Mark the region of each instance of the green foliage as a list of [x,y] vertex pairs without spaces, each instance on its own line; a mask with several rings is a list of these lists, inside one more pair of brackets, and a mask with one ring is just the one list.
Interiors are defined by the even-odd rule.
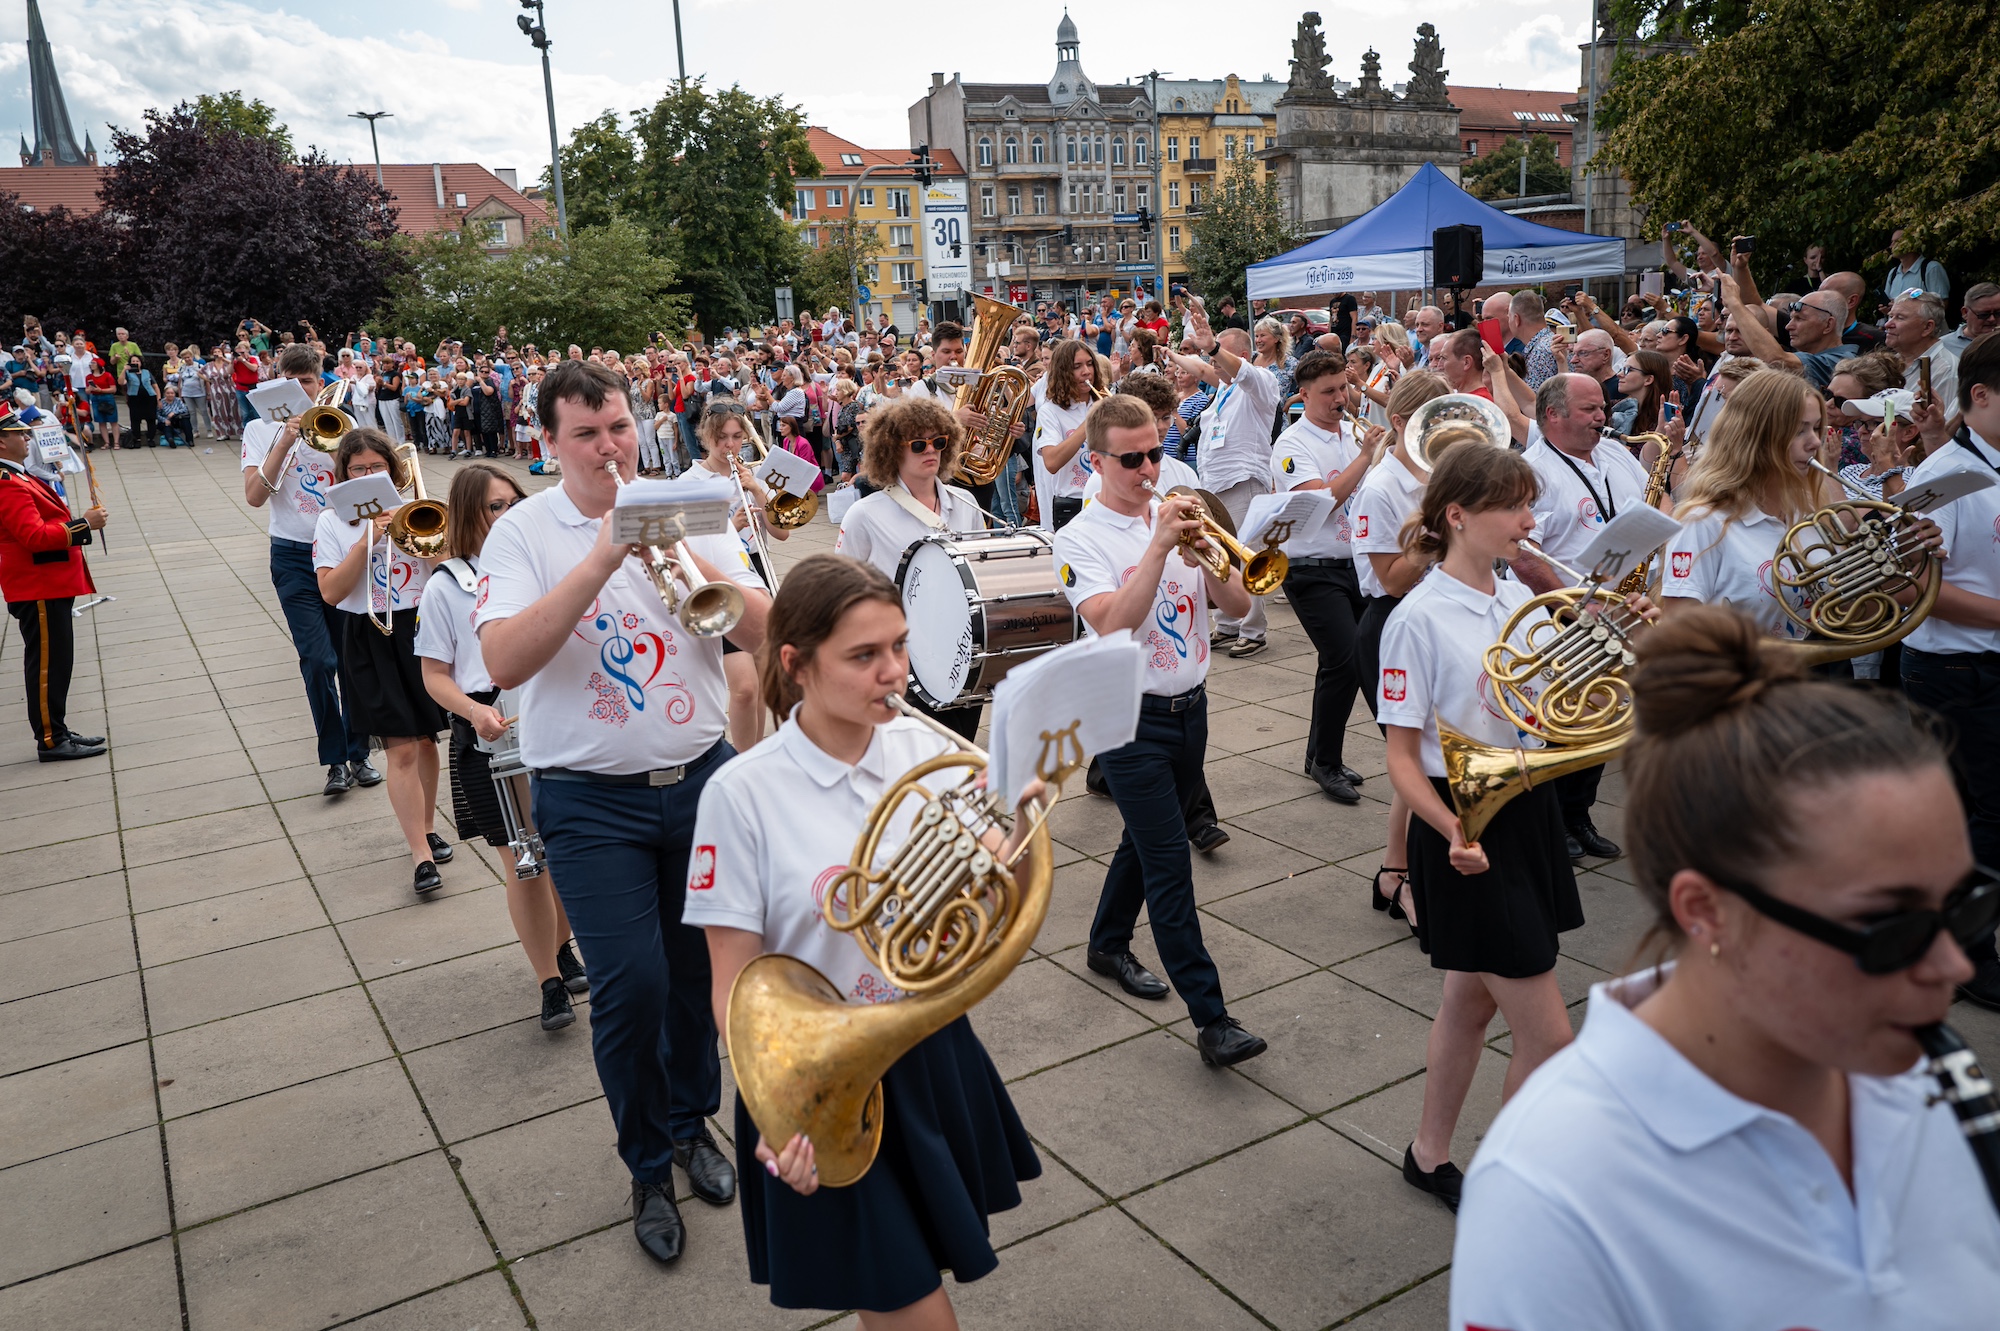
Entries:
[[[1462,183],[1468,192],[1483,200],[1502,200],[1520,197],[1520,165],[1524,152],[1521,140],[1512,138],[1503,141],[1489,153],[1466,161],[1461,171]],[[1556,146],[1552,138],[1545,134],[1536,134],[1530,139],[1526,152],[1528,166],[1526,196],[1569,194],[1571,186],[1570,169],[1559,161]]]
[[[631,135],[621,127],[617,113],[608,109],[597,118],[579,127],[560,151],[567,217],[572,228],[600,226],[630,207],[630,194],[638,182],[637,148]],[[540,178],[545,196],[553,201],[553,184],[545,167]]]
[[1646,41],[1688,40],[1706,42],[1733,35],[1751,21],[1755,7],[1749,0],[1611,0],[1609,31]]
[[270,142],[285,161],[296,160],[296,153],[288,127],[278,121],[276,111],[258,98],[246,103],[239,89],[223,93],[198,95],[192,107],[195,120],[208,132],[231,131]]
[[398,284],[377,328],[429,348],[445,337],[460,337],[477,346],[502,324],[517,345],[532,342],[545,349],[571,343],[631,350],[643,347],[651,333],[680,333],[689,321],[687,299],[677,293],[673,263],[654,254],[648,234],[634,222],[615,215],[602,225],[573,228],[568,240],[543,234],[500,256],[488,256],[474,227],[428,235],[411,247],[408,272]]
[[1190,248],[1184,253],[1190,288],[1203,295],[1213,309],[1226,294],[1242,305],[1246,302],[1246,267],[1286,251],[1300,243],[1279,195],[1275,179],[1258,182],[1254,160],[1246,154],[1231,166],[1192,227]]
[[1810,242],[1827,244],[1827,268],[1885,272],[1889,233],[1904,225],[1925,255],[1945,262],[1959,290],[2000,265],[2000,5],[1939,0],[1859,0],[1833,7],[1810,0],[1753,0],[1747,23],[1690,53],[1623,61],[1604,101],[1613,128],[1603,146],[1632,184],[1634,202],[1656,219],[1685,218],[1723,245],[1732,234],[1756,234],[1759,284],[1773,290]]
[[822,311],[833,305],[847,310],[852,306],[855,281],[865,281],[865,265],[881,257],[883,250],[876,224],[844,220],[821,226],[822,248],[807,247],[792,284],[797,311]]

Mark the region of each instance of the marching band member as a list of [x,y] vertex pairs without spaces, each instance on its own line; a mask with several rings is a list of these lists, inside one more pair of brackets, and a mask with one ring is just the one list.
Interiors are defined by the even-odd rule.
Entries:
[[1085,443],[1084,421],[1094,401],[1109,385],[1099,382],[1096,358],[1082,341],[1072,338],[1057,343],[1051,350],[1048,371],[1031,389],[1036,420],[1031,452],[1034,462],[1034,483],[1043,525],[1058,532],[1082,510],[1082,496],[1092,465]]
[[1467,1177],[1452,1269],[1450,1326],[1540,1331],[1673,1331],[1694,1327],[1983,1327],[2000,1299],[2000,1226],[1962,1132],[1920,1068],[1914,1029],[1942,1020],[1971,968],[1962,949],[2000,914],[2000,883],[1975,858],[1936,732],[1880,693],[1809,680],[1748,616],[1729,608],[1693,606],[1672,615],[1639,646],[1636,737],[1625,754],[1632,870],[1672,960],[1593,987],[1582,1034],[1538,1072],[1493,1123]]
[[1444,976],[1444,996],[1429,1036],[1421,1123],[1402,1165],[1406,1181],[1456,1210],[1462,1177],[1449,1158],[1452,1137],[1494,1012],[1504,1012],[1514,1043],[1503,1092],[1506,1096],[1571,1037],[1565,1007],[1554,973],[1558,934],[1584,923],[1553,790],[1537,785],[1501,807],[1478,842],[1467,843],[1449,799],[1438,728],[1445,724],[1476,741],[1509,748],[1526,742],[1494,706],[1482,658],[1515,611],[1534,595],[1523,583],[1496,578],[1493,564],[1520,556],[1520,541],[1535,529],[1536,476],[1524,458],[1506,448],[1459,444],[1444,450],[1422,492],[1420,510],[1404,523],[1404,547],[1413,561],[1435,565],[1394,611],[1383,634],[1377,717],[1387,730],[1389,778],[1414,815],[1407,838],[1420,945]]
[[[934,730],[889,709],[884,697],[901,692],[909,671],[899,591],[874,568],[847,558],[817,554],[794,568],[773,604],[759,667],[765,700],[780,730],[718,773],[702,793],[686,918],[705,929],[712,962],[714,1020],[725,1027],[730,992],[742,968],[764,951],[801,959],[827,977],[851,1003],[893,1001],[900,995],[853,939],[824,923],[820,893],[846,862],[877,801],[901,774],[950,747]],[[878,1156],[867,1173],[850,1187],[820,1187],[810,1140],[766,1141],[738,1096],[734,1125],[751,1280],[769,1286],[772,1304],[785,1308],[858,1309],[862,1328],[949,1328],[957,1326],[939,1271],[949,1268],[960,1285],[978,1279],[996,1267],[986,1217],[1020,1204],[1019,1182],[1040,1176],[1040,1163],[995,1068],[963,1015],[904,1054],[882,1077],[884,1120]],[[1023,802],[1042,793],[1033,781]]]
[[[1602,439],[1605,411],[1601,386],[1587,375],[1562,373],[1545,380],[1536,394],[1535,413],[1542,437],[1523,453],[1538,480],[1534,542],[1549,555],[1574,566],[1599,530],[1619,513],[1643,505],[1650,478],[1647,470],[1622,443]],[[1554,784],[1567,834],[1566,848],[1575,863],[1585,855],[1608,859],[1617,857],[1622,850],[1597,831],[1591,816],[1604,768],[1600,765],[1557,778]],[[1565,585],[1565,580],[1542,560],[1526,553],[1512,563],[1512,574],[1537,594]]]
[[[315,530],[311,554],[322,599],[342,612],[340,650],[347,715],[363,735],[379,738],[386,756],[389,800],[414,862],[414,890],[422,895],[443,885],[437,866],[454,858],[454,848],[434,831],[439,764],[436,735],[447,723],[426,688],[414,648],[418,606],[433,564],[407,556],[385,537],[394,512],[385,512],[359,525],[347,523],[333,510],[321,509]],[[410,464],[379,429],[359,426],[344,437],[334,458],[334,483],[378,473],[387,474],[399,490],[408,488]],[[391,632],[382,633],[371,614],[389,621]]]
[[46,481],[28,472],[35,423],[49,418],[37,409],[0,401],[0,590],[21,634],[28,715],[41,763],[95,757],[107,751],[103,737],[76,735],[64,723],[74,662],[73,606],[76,596],[96,591],[81,547],[93,543],[92,533],[105,527],[106,512],[95,503],[79,517],[71,517],[67,501]]
[[[739,401],[723,400],[712,403],[704,412],[696,432],[704,453],[693,465],[694,470],[734,480],[741,488],[739,499],[732,500],[732,521],[749,562],[768,591],[772,575],[755,547],[752,523],[760,524],[766,534],[780,540],[789,539],[790,532],[761,521],[771,495],[741,456],[750,431],[748,412]],[[732,747],[744,751],[762,737],[763,720],[758,701],[757,672],[751,655],[725,638],[723,645],[723,667],[729,690],[729,736]]]
[[1066,595],[1093,633],[1132,629],[1150,654],[1135,740],[1100,756],[1102,769],[1126,826],[1105,878],[1090,935],[1087,964],[1137,998],[1165,999],[1169,987],[1143,967],[1129,949],[1134,925],[1143,904],[1162,965],[1198,1029],[1200,1055],[1209,1065],[1227,1066],[1263,1053],[1267,1045],[1227,1014],[1218,972],[1203,942],[1196,907],[1185,813],[1202,788],[1207,732],[1208,600],[1240,618],[1251,610],[1239,567],[1223,582],[1188,561],[1178,541],[1200,531],[1196,500],[1187,496],[1154,497],[1144,486],[1157,483],[1164,450],[1152,411],[1142,401],[1119,394],[1091,408],[1087,440],[1104,480],[1099,498],[1056,535],[1055,556]]
[[[1372,428],[1362,447],[1377,458],[1347,504],[1358,585],[1367,603],[1356,634],[1355,660],[1364,704],[1376,715],[1382,632],[1391,613],[1429,567],[1406,557],[1399,542],[1403,524],[1420,503],[1425,474],[1410,461],[1403,439],[1406,424],[1420,405],[1450,391],[1443,377],[1426,370],[1405,372],[1388,395],[1389,431]],[[1383,862],[1371,882],[1371,906],[1416,928],[1408,886],[1407,834],[1411,811],[1398,792],[1391,798]],[[1383,878],[1390,879],[1390,892],[1382,892]],[[1391,445],[1385,454],[1379,450],[1383,442]]]
[[[873,410],[864,428],[863,474],[877,489],[854,503],[845,516],[835,550],[873,565],[894,582],[904,555],[917,542],[936,533],[965,534],[985,531],[984,517],[970,492],[937,479],[954,471],[965,437],[964,429],[946,405],[928,398],[906,398]],[[908,701],[969,740],[977,733],[982,705],[932,709],[912,692]]]
[[[326,490],[335,482],[327,456],[300,442],[294,424],[253,417],[243,426],[241,457],[245,501],[253,508],[269,507],[270,574],[296,650],[315,727],[319,763],[328,769],[323,794],[332,796],[382,783],[383,775],[370,764],[367,732],[350,718],[348,694],[351,684],[342,671],[340,649],[344,629],[340,611],[323,600],[313,566],[313,545],[317,521],[326,506]],[[285,347],[277,359],[278,375],[294,379],[310,398],[321,391],[323,356],[307,345]],[[211,399],[219,411],[224,399],[219,394]]]
[[[476,747],[475,740],[497,741],[513,721],[496,710],[499,693],[485,669],[473,623],[479,555],[491,525],[527,495],[507,471],[490,463],[470,463],[455,473],[449,494],[448,559],[424,587],[414,647],[430,696],[450,715],[453,824],[460,839],[481,835],[489,846],[506,849],[510,839],[491,775],[489,754]],[[575,1020],[569,994],[587,992],[588,982],[573,947],[568,921],[549,873],[521,880],[512,853],[497,856],[511,920],[540,984],[542,1030],[551,1031],[569,1026]]]
[[1347,805],[1359,804],[1361,775],[1342,762],[1346,727],[1361,680],[1354,669],[1358,624],[1366,609],[1355,570],[1348,502],[1369,469],[1369,458],[1341,417],[1346,404],[1347,366],[1340,352],[1312,351],[1299,359],[1292,373],[1304,406],[1303,416],[1278,436],[1272,456],[1273,477],[1279,490],[1324,489],[1333,499],[1335,509],[1316,534],[1290,542],[1284,591],[1318,656],[1304,769],[1329,798]]
[[[537,406],[547,439],[562,465],[562,482],[512,508],[486,536],[475,622],[487,671],[499,687],[521,690],[522,760],[533,772],[533,812],[561,898],[591,968],[593,1054],[631,1178],[635,1236],[646,1253],[665,1263],[679,1258],[686,1234],[674,1199],[673,1166],[683,1166],[698,1197],[717,1206],[732,1200],[737,1180],[704,1125],[720,1107],[720,1074],[709,1002],[709,957],[701,931],[682,922],[691,840],[701,788],[733,751],[725,738],[727,696],[720,641],[691,634],[669,612],[632,546],[613,544],[609,520],[620,480],[634,475],[637,426],[619,376],[600,365],[576,359],[555,367],[543,379]],[[748,651],[760,644],[769,601],[732,532],[684,542],[695,565],[684,579],[733,579],[742,590],[746,612],[730,636]]]
[[1676,513],[1684,528],[1667,543],[1662,597],[1668,612],[1698,603],[1727,603],[1745,611],[1771,635],[1795,640],[1808,635],[1784,613],[1772,573],[1773,557],[1790,526],[1825,503],[1828,491],[1810,465],[1820,451],[1825,407],[1819,392],[1799,376],[1785,371],[1761,369],[1736,387],[1683,487]]

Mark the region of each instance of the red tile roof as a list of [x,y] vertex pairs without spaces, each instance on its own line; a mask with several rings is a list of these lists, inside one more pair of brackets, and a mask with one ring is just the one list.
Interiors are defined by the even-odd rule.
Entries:
[[[875,178],[885,174],[899,174],[887,169],[897,167],[911,158],[912,149],[867,149],[818,127],[808,127],[809,143],[824,168],[817,179],[834,179],[857,176],[868,167],[879,167]],[[951,150],[933,147],[931,151],[937,172],[944,175],[963,175],[964,170]],[[859,165],[842,161],[843,155],[862,159]]]
[[80,214],[93,214],[99,210],[97,190],[106,169],[101,167],[75,166],[34,166],[30,167],[0,167],[0,192],[17,194],[21,205],[39,212],[48,212],[59,206]]
[[[1571,143],[1581,125],[1568,119],[1563,107],[1578,100],[1573,92],[1448,85],[1447,91],[1452,104],[1460,109],[1460,132],[1462,141],[1481,140],[1482,152],[1489,151],[1498,138],[1547,133],[1555,142],[1559,160],[1566,163],[1571,160]],[[1515,112],[1533,113],[1534,119],[1522,121]],[[1543,116],[1558,117],[1550,121]]]

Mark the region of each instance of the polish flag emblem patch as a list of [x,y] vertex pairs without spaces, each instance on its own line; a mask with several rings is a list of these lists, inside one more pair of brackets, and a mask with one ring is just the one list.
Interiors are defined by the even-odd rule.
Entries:
[[705,891],[713,888],[715,879],[716,857],[716,847],[712,845],[699,845],[694,850],[689,883],[689,891]]
[[1385,668],[1382,672],[1381,693],[1383,701],[1400,702],[1406,699],[1407,679],[1405,670]]
[[1674,552],[1671,561],[1672,575],[1677,578],[1685,579],[1691,575],[1693,552]]
[[1354,517],[1354,533],[1357,538],[1366,538],[1369,533],[1369,518],[1365,513]]

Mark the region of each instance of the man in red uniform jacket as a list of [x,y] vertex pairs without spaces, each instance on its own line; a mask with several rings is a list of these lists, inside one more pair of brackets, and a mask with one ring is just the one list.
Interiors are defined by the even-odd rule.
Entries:
[[95,591],[81,548],[92,541],[92,532],[103,527],[107,516],[101,507],[92,507],[80,518],[71,518],[67,504],[48,483],[29,473],[25,465],[32,446],[32,427],[40,413],[8,404],[0,408],[0,592],[23,637],[27,703],[40,761],[49,762],[97,756],[106,752],[103,738],[72,734],[64,723],[73,663],[73,602],[78,595]]

